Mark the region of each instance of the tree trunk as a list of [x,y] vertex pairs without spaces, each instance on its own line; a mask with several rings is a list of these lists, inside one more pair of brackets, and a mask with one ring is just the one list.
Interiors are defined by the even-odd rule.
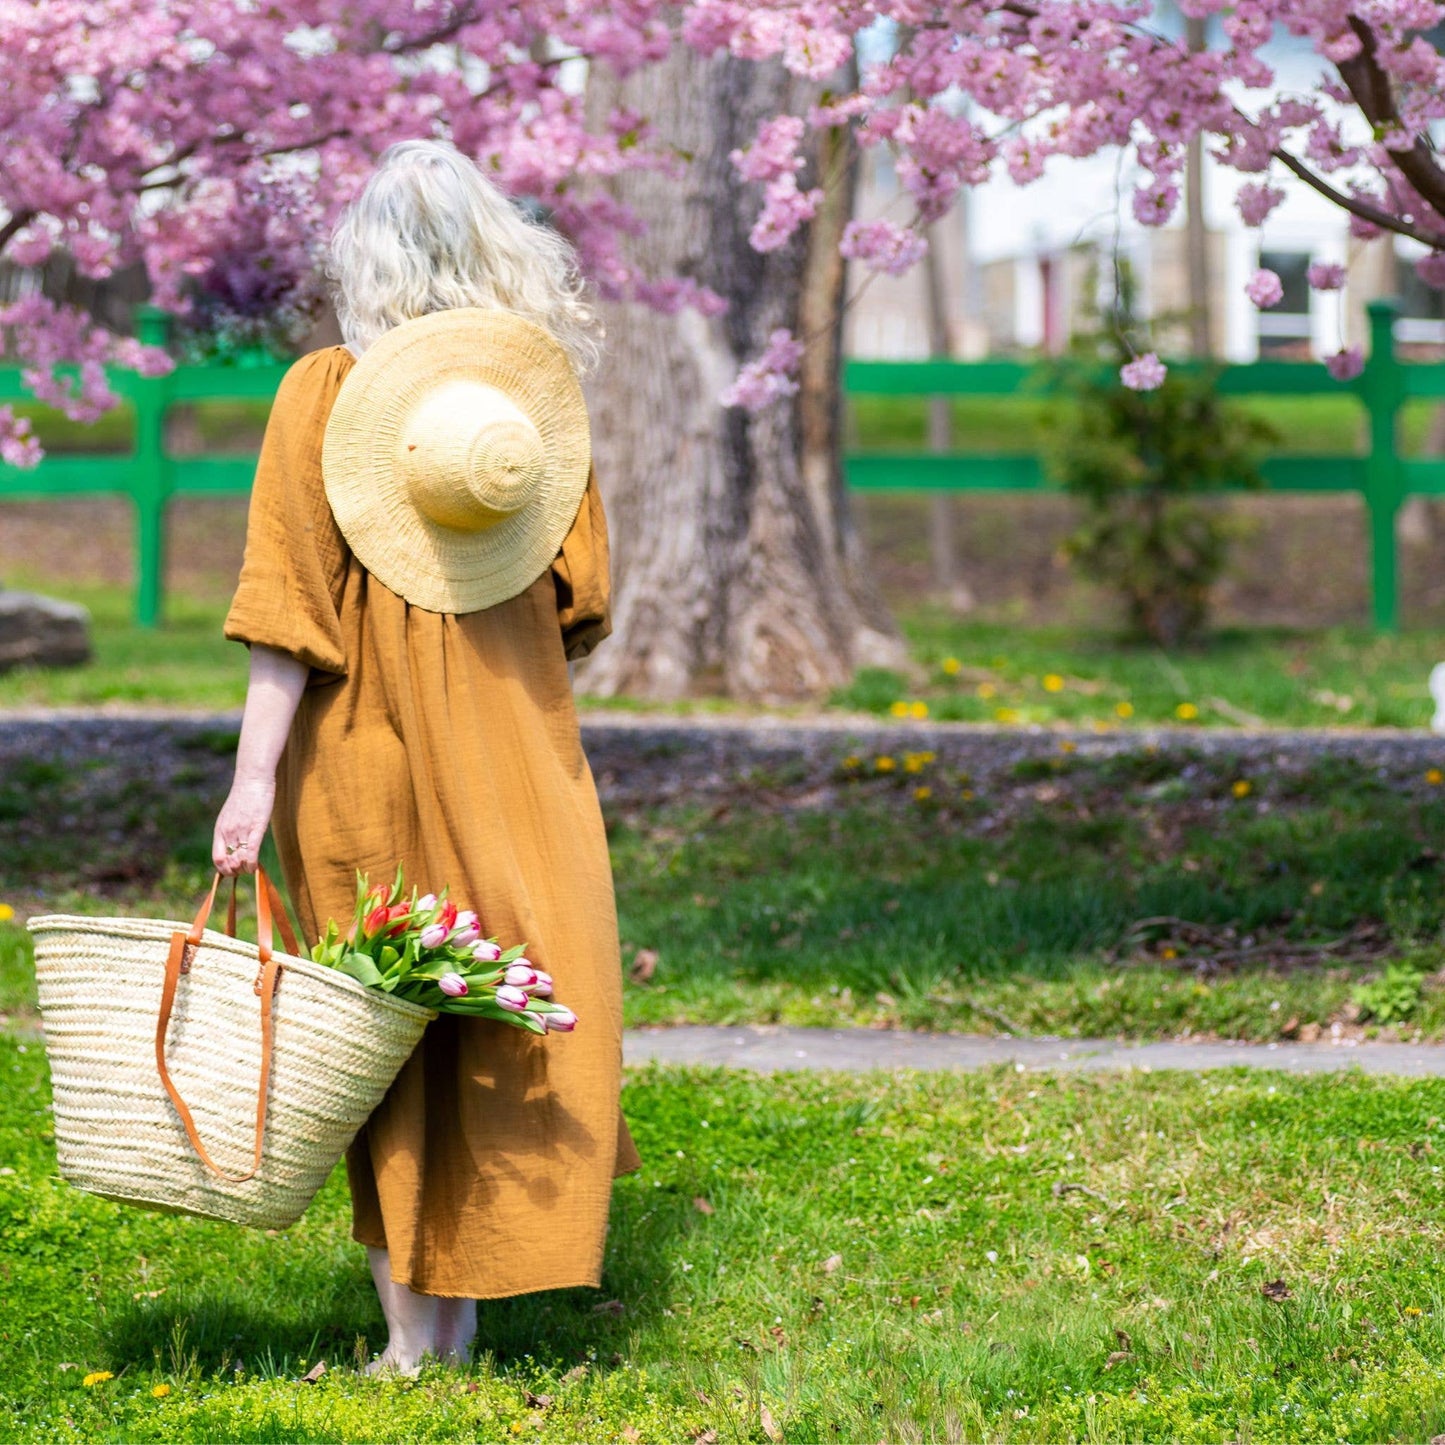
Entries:
[[[621,83],[594,73],[589,104],[605,110],[620,102],[651,118],[658,135],[690,157],[679,179],[636,173],[614,182],[616,194],[647,221],[632,255],[647,274],[694,277],[727,300],[727,313],[708,320],[690,310],[668,317],[638,306],[606,306],[607,357],[590,387],[594,451],[613,536],[614,636],[579,672],[579,686],[593,694],[672,699],[709,692],[768,702],[816,697],[846,682],[860,663],[900,664],[903,651],[883,610],[863,583],[839,469],[839,315],[843,274],[835,243],[851,207],[847,156],[827,157],[829,200],[809,233],[764,256],[747,244],[757,196],[735,176],[728,153],[751,142],[759,121],[806,98],[783,69],[726,58],[705,59],[681,50]],[[810,342],[796,396],[751,416],[717,401],[742,361],[757,354],[777,327],[789,327]]]

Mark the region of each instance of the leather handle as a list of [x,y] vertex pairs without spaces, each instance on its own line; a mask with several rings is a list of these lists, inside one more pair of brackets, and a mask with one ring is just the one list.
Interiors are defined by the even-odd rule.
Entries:
[[[252,1168],[246,1174],[228,1174],[213,1161],[200,1138],[191,1111],[171,1078],[166,1057],[167,1037],[180,977],[187,972],[213,907],[220,877],[218,873],[188,932],[178,930],[172,935],[158,1017],[155,1045],[158,1074],[193,1147],[203,1164],[217,1177],[227,1183],[244,1183],[255,1177],[261,1166],[268,1104],[274,1033],[273,1002],[281,966],[272,953],[273,923],[278,925],[288,952],[295,956],[300,950],[280,896],[263,870],[257,870],[258,949],[260,966],[254,988],[260,999],[261,1056],[258,1083]],[[233,878],[228,910],[227,935],[235,936],[235,882]]]

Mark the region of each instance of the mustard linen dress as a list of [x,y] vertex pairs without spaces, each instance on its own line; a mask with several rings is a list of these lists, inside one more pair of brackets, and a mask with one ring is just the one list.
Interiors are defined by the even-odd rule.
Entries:
[[347,1154],[356,1240],[389,1249],[393,1279],[425,1294],[485,1298],[600,1282],[612,1179],[641,1163],[621,1115],[621,980],[614,896],[605,831],[573,704],[566,660],[584,655],[609,632],[608,536],[594,477],[555,563],[521,595],[476,613],[446,616],[414,608],[372,578],[348,550],[326,500],[320,467],[324,428],[353,356],[339,346],[305,355],[285,375],[268,424],[252,495],[243,569],[225,627],[227,638],[280,649],[312,669],[278,772],[273,832],[304,938],[312,942],[328,920],[352,917],[357,869],[388,883],[399,861],[422,892],[445,888],[506,946],[521,942],[581,1021],[574,1034],[541,1037],[495,1022],[444,1015],[436,1020]]

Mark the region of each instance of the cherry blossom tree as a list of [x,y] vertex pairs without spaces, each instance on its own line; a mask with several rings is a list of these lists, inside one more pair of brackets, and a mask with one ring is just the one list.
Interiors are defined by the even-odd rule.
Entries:
[[[753,485],[777,470],[768,450],[827,432],[804,418],[809,360],[821,347],[836,360],[836,316],[716,289],[715,277],[753,274],[681,245],[648,258],[640,176],[684,177],[698,163],[710,168],[708,215],[720,195],[746,218],[725,240],[781,264],[755,272],[779,287],[820,272],[816,237],[864,268],[896,275],[923,258],[927,231],[965,189],[1000,171],[1025,184],[1066,159],[1116,151],[1140,221],[1163,225],[1176,211],[1187,152],[1195,138],[1240,175],[1236,201],[1247,224],[1265,223],[1289,173],[1349,213],[1356,237],[1395,233],[1423,244],[1422,279],[1445,286],[1445,174],[1432,135],[1445,116],[1445,64],[1433,40],[1445,16],[1436,0],[1178,0],[1183,15],[1207,23],[1202,48],[1150,0],[593,0],[268,0],[0,0],[0,260],[31,267],[62,248],[85,277],[143,266],[157,304],[185,317],[201,288],[303,314],[316,291],[320,236],[382,147],[409,135],[446,134],[572,237],[605,298],[645,303],[671,323],[735,418],[788,413],[789,425],[740,420],[712,429],[691,464],[731,479],[729,507],[773,507],[793,578],[808,574],[823,547],[828,578],[843,575],[848,532],[816,504],[836,482],[789,453],[802,482],[779,493]],[[38,396],[84,418],[111,404],[103,366],[163,367],[169,362],[40,295],[0,307],[0,333]],[[683,55],[733,75],[714,95],[747,94],[745,134],[736,113],[717,117],[729,176],[715,166],[719,145],[686,146],[669,133],[667,108],[633,102],[626,80]],[[773,661],[740,691],[819,691],[878,648],[878,628],[858,625],[766,633]],[[884,217],[844,218],[821,156],[841,145],[890,151],[907,207]],[[1280,34],[1314,50],[1319,78],[1304,90],[1282,87],[1267,47]],[[0,457],[24,465],[39,456],[23,422],[0,411]],[[730,473],[718,448],[742,427],[752,459],[747,475]],[[766,107],[735,72],[751,64],[781,76]],[[1125,368],[1128,385],[1157,386],[1163,365],[1150,353]],[[719,349],[720,306],[745,301],[748,319]],[[691,653],[669,672],[672,692],[708,663]],[[1330,366],[1342,378],[1359,368],[1359,353],[1342,350]],[[607,106],[584,101],[587,85],[621,87]],[[1265,305],[1276,285],[1256,275],[1250,293]],[[667,528],[667,514],[645,507],[639,524]],[[688,546],[706,549],[709,528],[699,526]],[[268,276],[248,275],[249,260],[264,257]],[[736,586],[754,576],[733,561]],[[735,535],[756,536],[746,515]]]

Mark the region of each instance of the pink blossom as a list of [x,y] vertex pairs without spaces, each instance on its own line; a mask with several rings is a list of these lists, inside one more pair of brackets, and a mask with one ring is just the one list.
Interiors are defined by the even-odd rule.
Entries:
[[1346,268],[1339,263],[1315,262],[1308,267],[1307,280],[1311,288],[1319,290],[1337,290],[1343,287],[1346,281]]
[[1435,289],[1445,289],[1445,252],[1435,251],[1424,256],[1415,262],[1415,271],[1423,283]]
[[548,1032],[560,1032],[567,1033],[575,1030],[578,1020],[576,1015],[569,1009],[559,1005],[539,1016]]
[[1253,273],[1245,288],[1246,294],[1255,305],[1263,309],[1275,306],[1283,297],[1283,288],[1280,278],[1274,271],[1261,267]]
[[722,400],[724,406],[737,406],[750,411],[756,411],[783,397],[795,394],[799,386],[794,376],[802,355],[802,346],[788,329],[780,328],[773,331],[763,354],[743,366],[733,384],[723,393]]
[[1166,378],[1167,369],[1155,353],[1149,352],[1134,359],[1121,368],[1120,379],[1125,388],[1136,391],[1151,391],[1159,388]]
[[444,923],[439,922],[430,925],[423,929],[418,940],[423,948],[432,949],[438,948],[445,944],[450,931]]
[[1254,227],[1260,226],[1268,216],[1285,198],[1285,191],[1280,187],[1250,182],[1241,185],[1236,193],[1236,204],[1246,225]]
[[498,986],[495,992],[496,1001],[499,1006],[509,1011],[515,1011],[519,1012],[525,1010],[528,1000],[528,995],[519,988],[505,984]]
[[869,222],[850,221],[845,227],[839,249],[845,257],[861,261],[872,270],[895,276],[903,274],[921,259],[927,250],[927,240],[916,231],[882,219]]
[[471,951],[473,958],[480,962],[486,963],[499,961],[502,951],[495,940],[482,940],[473,945]]
[[1343,349],[1327,358],[1325,364],[1330,376],[1341,382],[1350,380],[1360,375],[1364,367],[1363,349],[1358,345],[1353,345]]
[[504,983],[523,989],[529,989],[536,983],[538,976],[537,972],[523,960],[518,960],[507,966],[504,976]]
[[466,996],[469,991],[469,987],[465,979],[459,974],[455,972],[449,972],[438,979],[438,988],[446,995],[453,998]]

